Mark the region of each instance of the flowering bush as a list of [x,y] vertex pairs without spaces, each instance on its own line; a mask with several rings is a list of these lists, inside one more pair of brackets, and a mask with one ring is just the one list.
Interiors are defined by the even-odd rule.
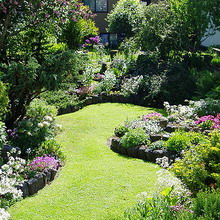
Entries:
[[194,108],[186,105],[171,105],[167,102],[164,102],[164,107],[168,115],[168,119],[171,121],[179,122],[194,118],[196,114],[195,113]]
[[110,70],[106,70],[103,79],[98,83],[96,89],[94,90],[98,93],[105,92],[108,94],[109,94],[111,90],[112,90],[115,85],[117,81],[116,77],[112,71]]
[[11,154],[16,152],[16,148],[13,148],[11,152],[8,156],[9,156],[9,160],[8,163],[3,165],[0,169],[0,208],[6,208],[22,198],[22,192],[15,187],[19,186],[23,180],[22,175],[24,172],[24,166],[25,168],[26,161],[18,157],[12,157]]
[[173,166],[172,171],[176,174],[193,193],[197,193],[200,190],[204,190],[208,188],[219,188],[220,186],[219,162],[220,158],[219,154],[220,148],[220,134],[219,130],[213,130],[209,135],[209,139],[207,143],[202,143],[193,147],[187,151],[183,153],[183,158],[174,162]]
[[1,208],[0,209],[0,214],[1,220],[6,220],[10,219],[10,214],[8,212],[7,213],[5,209]]
[[149,120],[156,120],[162,118],[162,115],[160,113],[154,112],[155,113],[151,113],[143,116],[143,120],[146,120],[144,121]]
[[137,93],[142,81],[143,81],[143,77],[142,75],[140,76],[133,77],[129,79],[125,79],[122,85],[121,84],[121,88],[122,94],[126,97],[127,97],[133,94],[136,94]]
[[58,131],[59,131],[59,127],[56,123],[54,118],[57,113],[57,111],[55,107],[49,105],[45,102],[41,100],[34,100],[29,107],[27,111],[27,116],[25,119],[18,123],[16,130],[10,131],[9,135],[9,139],[12,143],[14,146],[18,146],[22,150],[22,154],[26,154],[25,153],[28,148],[31,148],[32,152],[32,157],[35,152],[36,149],[39,148],[42,143],[46,140],[53,138]]
[[93,45],[97,45],[100,41],[100,40],[99,36],[94,36],[96,37],[91,37],[86,40],[85,39],[85,44],[84,44],[81,46],[86,48],[89,47],[93,47]]
[[212,129],[210,128],[216,129],[220,128],[220,114],[216,114],[218,115],[216,117],[212,115],[203,116],[199,118],[195,121],[195,125],[196,124],[203,128],[204,129]]
[[58,159],[57,161],[54,157],[45,155],[45,156],[40,157],[36,157],[28,166],[29,166],[31,170],[38,171],[42,172],[47,169],[57,169],[58,167]]

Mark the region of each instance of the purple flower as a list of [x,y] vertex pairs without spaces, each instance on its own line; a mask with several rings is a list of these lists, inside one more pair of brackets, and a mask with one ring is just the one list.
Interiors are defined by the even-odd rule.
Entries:
[[58,159],[57,161],[54,157],[45,155],[41,157],[37,157],[27,166],[29,166],[31,170],[41,171],[41,172],[47,169],[57,169],[58,167]]
[[219,112],[216,116],[216,117],[212,115],[203,116],[199,118],[195,121],[193,122],[197,125],[201,124],[201,125],[209,121],[213,123],[212,128],[215,129],[219,129],[220,127],[220,115]]
[[151,113],[143,116],[143,120],[146,121],[147,120],[158,119],[162,117],[163,116],[159,113],[156,112],[152,113]]

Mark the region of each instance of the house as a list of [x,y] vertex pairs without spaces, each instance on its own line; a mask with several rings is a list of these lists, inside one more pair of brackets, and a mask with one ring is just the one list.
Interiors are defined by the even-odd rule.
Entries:
[[[117,36],[116,34],[108,33],[106,29],[107,29],[108,25],[107,20],[106,22],[107,14],[113,9],[113,5],[117,3],[118,0],[82,0],[82,1],[86,6],[87,4],[96,15],[97,13],[97,16],[95,18],[96,25],[99,29],[101,39],[104,44],[108,43],[112,45],[118,44],[117,43]],[[145,4],[150,4],[151,2],[155,2],[158,0],[142,0]]]

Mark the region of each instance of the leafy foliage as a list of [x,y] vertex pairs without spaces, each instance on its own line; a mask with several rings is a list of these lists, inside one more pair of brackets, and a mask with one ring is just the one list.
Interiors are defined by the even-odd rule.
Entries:
[[131,129],[127,132],[125,134],[121,139],[120,142],[124,148],[128,148],[138,146],[145,144],[149,144],[149,140],[148,139],[149,137],[142,128],[137,128],[135,129]]
[[177,176],[178,177],[195,193],[202,189],[203,190],[209,187],[216,188],[220,186],[219,167],[219,161],[220,135],[218,130],[214,130],[210,135],[209,142],[205,144],[201,144],[194,147],[184,153],[182,159],[175,162],[174,164],[174,168],[172,169]]
[[109,31],[113,33],[117,33],[119,34],[123,33],[126,37],[130,37],[134,35],[137,32],[138,28],[142,22],[143,14],[143,7],[142,3],[138,0],[122,0],[118,1],[113,11],[110,14],[109,12],[107,20],[109,23]]

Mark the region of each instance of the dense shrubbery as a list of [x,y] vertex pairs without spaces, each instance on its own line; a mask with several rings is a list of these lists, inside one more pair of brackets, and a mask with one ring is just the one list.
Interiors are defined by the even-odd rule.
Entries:
[[[124,125],[120,126],[115,129],[115,135],[120,137],[120,142],[122,147],[127,148],[136,147],[144,144],[146,149],[157,150],[167,150],[175,154],[179,157],[175,162],[170,158],[161,158],[156,160],[157,163],[166,168],[170,166],[170,163],[174,162],[172,170],[183,182],[191,191],[194,195],[200,190],[204,190],[208,188],[220,188],[219,159],[220,138],[219,125],[220,123],[219,114],[215,115],[206,115],[201,117],[197,117],[200,112],[201,103],[206,107],[204,100],[194,102],[190,102],[190,106],[177,105],[179,106],[172,106],[165,102],[165,108],[168,114],[167,118],[163,117],[160,113],[151,113],[132,121],[125,121]],[[211,107],[207,109],[211,112]],[[153,139],[155,135],[158,139]]]

